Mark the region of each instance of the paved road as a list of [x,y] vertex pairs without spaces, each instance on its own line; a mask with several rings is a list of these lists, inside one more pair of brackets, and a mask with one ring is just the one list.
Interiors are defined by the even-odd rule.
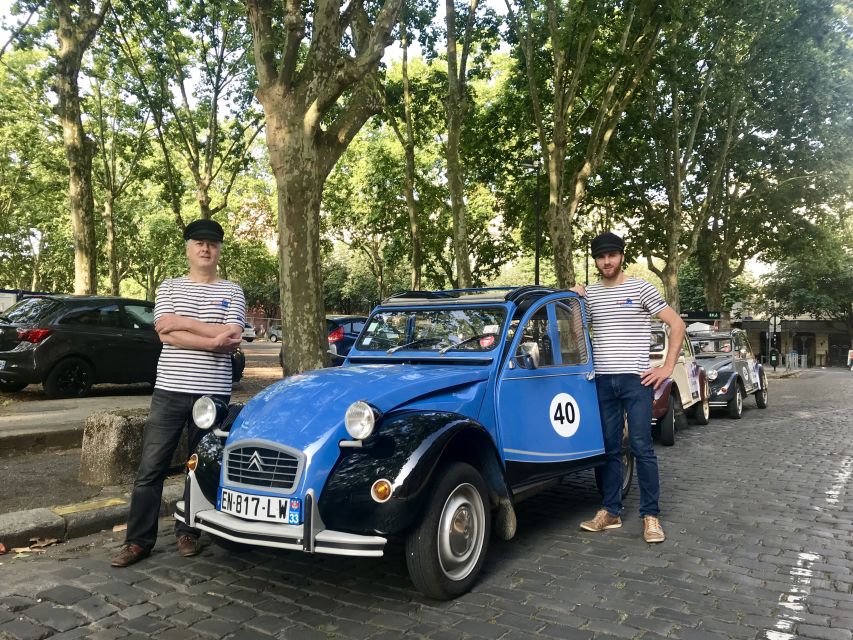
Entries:
[[[850,490],[853,471],[853,428],[850,371],[809,371],[797,379],[773,380],[768,410],[757,410],[750,399],[742,421],[715,418],[707,427],[692,426],[681,434],[675,447],[658,449],[663,477],[662,503],[668,541],[653,547],[641,541],[639,520],[628,516],[624,528],[601,534],[580,533],[576,523],[595,512],[597,500],[589,474],[521,504],[519,534],[510,543],[493,539],[484,574],[473,592],[449,604],[427,601],[411,588],[399,546],[377,560],[256,552],[234,557],[211,545],[197,558],[181,559],[173,552],[168,520],[162,521],[160,545],[150,559],[128,570],[111,570],[106,561],[118,547],[120,534],[103,534],[56,547],[41,557],[0,556],[0,638],[175,638],[294,639],[499,638],[676,638],[686,640],[737,638],[784,640],[794,637],[851,640],[853,625],[853,527]],[[625,506],[632,516],[638,507],[636,489]]]

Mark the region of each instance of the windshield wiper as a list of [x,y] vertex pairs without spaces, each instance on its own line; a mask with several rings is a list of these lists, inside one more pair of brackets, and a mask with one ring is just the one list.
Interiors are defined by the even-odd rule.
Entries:
[[386,351],[387,354],[392,354],[402,349],[412,347],[416,345],[423,344],[431,344],[442,341],[442,338],[436,337],[429,337],[427,338],[421,338],[402,345],[399,345],[391,348]]
[[487,337],[491,336],[497,338],[497,334],[493,333],[483,333],[474,335],[458,343],[452,344],[439,350],[439,354],[441,355],[449,351],[457,348],[468,343]]

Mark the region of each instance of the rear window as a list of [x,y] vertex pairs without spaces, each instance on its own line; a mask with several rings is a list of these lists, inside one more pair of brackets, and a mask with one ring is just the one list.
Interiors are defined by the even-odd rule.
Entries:
[[10,323],[23,324],[31,324],[36,323],[43,319],[56,310],[61,303],[48,298],[27,298],[15,304],[0,315],[0,318],[4,319]]

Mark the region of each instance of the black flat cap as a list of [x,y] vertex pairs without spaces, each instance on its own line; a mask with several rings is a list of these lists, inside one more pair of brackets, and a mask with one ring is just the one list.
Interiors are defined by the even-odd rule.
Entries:
[[212,220],[204,219],[199,219],[189,223],[184,229],[184,240],[209,240],[222,242],[224,237],[224,231],[220,224]]
[[602,254],[615,251],[624,253],[625,241],[617,235],[611,232],[605,232],[594,238],[591,243],[591,253],[594,258]]

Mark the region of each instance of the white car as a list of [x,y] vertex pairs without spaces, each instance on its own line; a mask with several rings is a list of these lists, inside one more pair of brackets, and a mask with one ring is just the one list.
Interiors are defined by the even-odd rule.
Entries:
[[247,342],[251,342],[256,338],[256,333],[254,327],[249,323],[245,323],[241,338]]
[[282,338],[282,329],[280,324],[271,324],[269,330],[269,340],[272,342],[279,342]]

